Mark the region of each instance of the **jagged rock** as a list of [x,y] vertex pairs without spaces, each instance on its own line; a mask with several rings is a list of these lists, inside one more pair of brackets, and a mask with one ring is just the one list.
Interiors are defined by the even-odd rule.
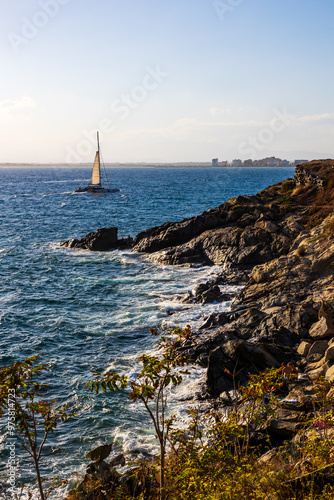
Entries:
[[115,467],[121,465],[119,466],[124,466],[126,462],[125,456],[121,453],[112,459],[109,463],[110,466]]
[[284,439],[289,439],[293,438],[297,431],[302,428],[301,417],[301,412],[297,411],[290,410],[284,409],[278,409],[274,417],[269,418],[266,424],[266,429],[270,435],[278,436]]
[[295,177],[296,185],[314,185],[318,188],[322,190],[326,186],[328,182],[326,178],[327,176],[327,168],[333,168],[332,160],[325,160],[321,162],[317,161],[312,162],[306,164],[298,165],[295,170]]
[[207,290],[203,292],[201,297],[201,301],[203,304],[210,303],[217,301],[221,294],[220,292],[220,288],[216,285],[212,287],[211,287]]
[[[328,347],[328,341],[324,340],[320,340],[313,343],[310,348],[307,355],[307,359],[310,360],[315,361],[314,355],[316,355],[320,356],[318,360],[321,359],[324,355]],[[314,356],[313,357],[313,358],[310,357]]]
[[281,468],[282,463],[278,456],[278,453],[279,449],[277,448],[272,448],[260,456],[257,460],[259,464],[264,465],[271,464],[272,467],[276,466],[280,468]]
[[111,467],[107,463],[102,460],[103,461],[91,462],[87,467],[87,471],[86,469],[87,475],[88,475],[100,478],[103,482],[104,484],[108,482],[110,482],[119,478],[119,475],[116,470]]
[[197,302],[200,302],[204,304],[216,301],[220,296],[221,294],[220,289],[218,285],[213,285],[209,282],[205,283],[202,283],[196,286],[194,292],[194,297]]
[[102,445],[97,447],[86,454],[86,458],[90,458],[91,460],[95,460],[96,462],[100,462],[102,461],[110,455],[112,448],[112,442],[108,444]]
[[[202,254],[198,249],[187,246],[183,246],[185,247],[168,248],[165,250],[160,251],[156,251],[152,256],[152,260],[157,263],[162,264],[170,265],[187,264],[207,264],[206,260]],[[136,250],[136,248],[133,249]]]
[[306,358],[306,355],[307,357],[309,351],[312,344],[311,342],[306,341],[302,341],[299,345],[297,349],[297,353],[301,356]]
[[323,363],[321,363],[318,367],[314,368],[313,368],[307,372],[311,380],[317,380],[319,377],[324,376],[326,375],[328,367],[327,364]]
[[134,251],[153,253],[152,259],[158,262],[168,264],[202,263],[224,265],[222,264],[252,265],[270,260],[274,257],[287,252],[291,242],[291,236],[284,223],[270,221],[271,213],[266,206],[261,204],[257,197],[239,196],[228,201],[216,208],[193,218],[174,223],[170,222],[137,235],[134,242]]
[[112,227],[110,228],[102,228],[95,231],[89,233],[80,240],[76,239],[72,239],[62,242],[60,245],[65,247],[79,249],[84,249],[92,251],[106,251],[117,248],[131,248],[133,240],[130,237],[126,238],[118,239],[117,235],[118,233],[118,227]]
[[224,325],[230,321],[230,319],[229,315],[224,312],[221,313],[213,314],[212,314],[208,316],[200,327],[200,329],[207,329]]
[[217,283],[221,282],[220,281],[219,276],[218,278],[207,282],[198,284],[192,292],[187,292],[185,296],[181,298],[181,302],[190,303],[198,302],[204,304],[214,302],[218,302],[229,301],[234,298],[235,294],[229,293],[222,293]]
[[332,345],[326,350],[325,355],[325,360],[328,361],[334,361],[334,345]]
[[326,379],[331,382],[334,381],[334,365],[333,365],[329,368],[328,368],[325,374]]
[[321,317],[321,319],[312,326],[309,332],[309,334],[312,338],[317,339],[323,339],[334,336],[334,327],[333,322],[329,319],[325,317]]
[[273,344],[268,344],[257,342],[254,343],[242,340],[231,340],[211,351],[208,360],[207,378],[206,382],[209,393],[218,397],[222,392],[231,390],[240,383],[245,384],[250,373],[262,372],[265,368],[274,366],[279,367],[282,354],[282,348]]

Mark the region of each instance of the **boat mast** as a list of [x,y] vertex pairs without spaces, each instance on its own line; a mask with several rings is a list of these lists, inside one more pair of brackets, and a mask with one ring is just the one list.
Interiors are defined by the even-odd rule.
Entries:
[[97,130],[97,141],[98,151],[97,149],[98,155],[99,169],[100,171],[100,154],[99,139],[99,133]]

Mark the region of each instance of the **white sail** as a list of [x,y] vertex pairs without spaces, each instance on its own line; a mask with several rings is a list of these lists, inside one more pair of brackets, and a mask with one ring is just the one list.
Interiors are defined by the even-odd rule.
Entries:
[[91,185],[100,185],[101,181],[100,174],[100,164],[99,153],[97,150],[96,154],[93,169],[92,176]]

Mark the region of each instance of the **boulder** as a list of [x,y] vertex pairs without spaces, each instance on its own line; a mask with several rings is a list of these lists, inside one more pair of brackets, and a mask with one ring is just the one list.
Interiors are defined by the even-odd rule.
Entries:
[[284,409],[279,409],[275,411],[275,416],[268,419],[266,426],[267,430],[270,435],[284,439],[290,439],[294,437],[297,432],[302,426],[301,417],[303,412]]
[[280,458],[279,452],[279,448],[272,448],[260,456],[257,461],[260,465],[271,465],[271,468],[277,468],[278,470],[281,469],[282,465],[282,461]]
[[96,462],[100,462],[102,461],[110,455],[112,448],[112,442],[108,444],[102,445],[97,447],[86,454],[86,458],[90,458],[91,460],[95,460]]
[[77,239],[72,239],[62,242],[60,245],[65,247],[79,249],[83,249],[93,251],[107,251],[112,249],[121,248],[131,248],[133,241],[131,237],[119,239],[117,238],[118,231],[118,227],[112,227],[108,228],[102,228],[95,231],[89,233],[85,236],[79,240]]
[[325,374],[326,379],[330,382],[333,382],[334,380],[334,365],[333,365],[329,368],[328,368]]
[[316,360],[313,355],[318,355],[320,356],[318,360],[322,358],[324,355],[328,347],[328,341],[324,340],[320,340],[315,342],[311,345],[311,346],[308,351],[307,358],[309,360],[316,361]]
[[334,361],[334,346],[333,344],[326,350],[325,355],[325,360],[328,361]]
[[321,366],[311,369],[313,370],[308,371],[308,376],[309,376],[311,380],[317,380],[319,377],[324,376],[327,372],[328,366],[324,363],[325,364],[321,364]]
[[220,296],[220,289],[218,285],[216,285],[209,288],[209,289],[204,291],[201,296],[201,301],[203,304],[210,303],[217,301]]
[[302,341],[299,345],[297,349],[297,353],[301,356],[304,357],[306,357],[312,344],[311,342],[306,341]]
[[222,392],[231,390],[240,383],[245,384],[250,373],[255,373],[263,371],[268,367],[279,367],[281,362],[277,359],[282,357],[282,352],[280,347],[274,344],[257,342],[249,342],[246,340],[232,340],[212,350],[209,355],[208,362],[207,377],[206,382],[209,393],[218,397]]
[[200,327],[200,330],[204,329],[217,328],[218,326],[222,326],[226,324],[230,321],[229,315],[224,312],[220,313],[216,313],[211,314],[207,317],[205,319],[203,323]]
[[317,322],[313,324],[309,332],[309,334],[312,338],[317,339],[323,339],[334,336],[334,327],[333,322],[331,318],[327,318],[323,316]]

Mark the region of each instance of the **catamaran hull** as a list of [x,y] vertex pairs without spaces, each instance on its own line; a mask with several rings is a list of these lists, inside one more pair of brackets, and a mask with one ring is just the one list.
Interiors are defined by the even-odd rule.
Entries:
[[88,186],[83,188],[79,188],[74,192],[80,193],[84,192],[97,193],[113,193],[121,191],[119,190],[121,189],[113,188],[115,189],[111,189],[100,187],[102,188],[96,188]]

